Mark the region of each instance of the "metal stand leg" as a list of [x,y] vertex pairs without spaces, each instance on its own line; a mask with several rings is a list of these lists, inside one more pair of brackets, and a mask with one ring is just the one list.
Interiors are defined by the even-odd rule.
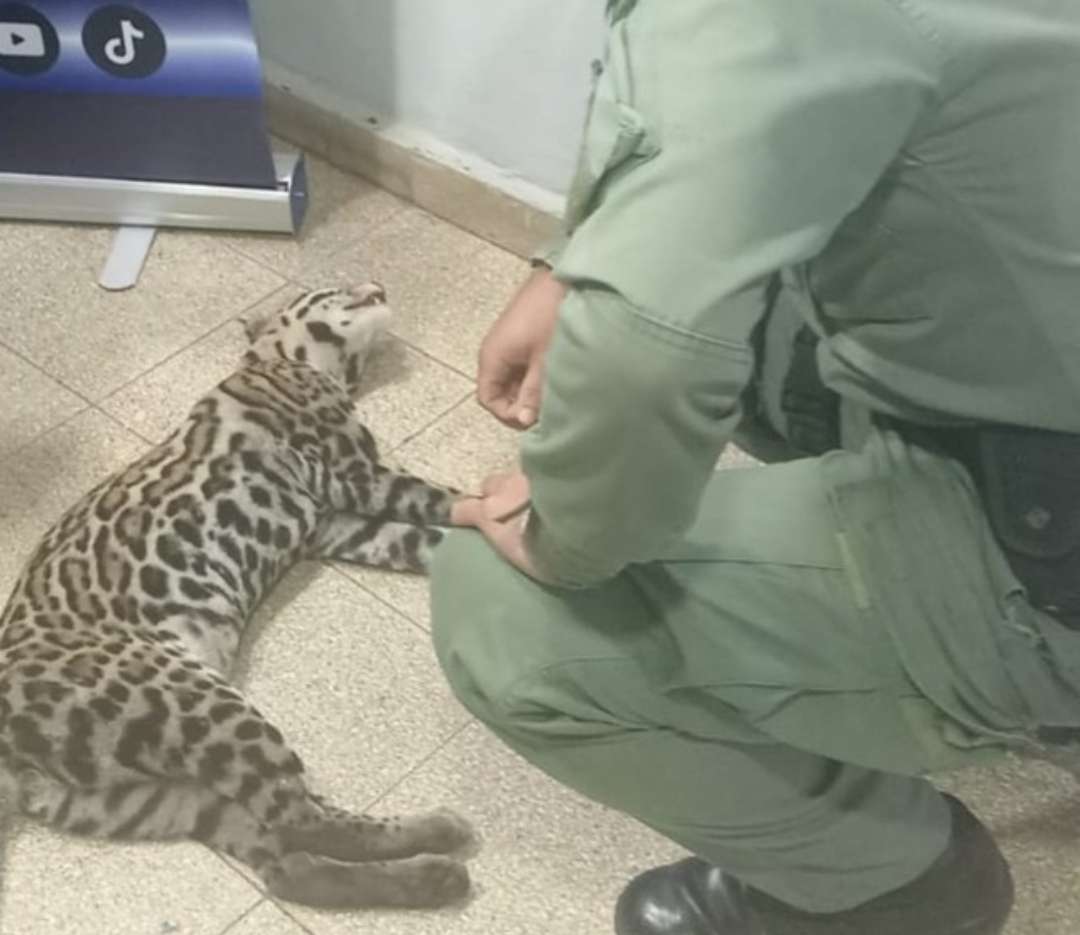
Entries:
[[110,254],[99,279],[99,285],[106,290],[120,291],[132,288],[137,282],[153,243],[157,231],[156,227],[132,226],[126,226],[118,228]]

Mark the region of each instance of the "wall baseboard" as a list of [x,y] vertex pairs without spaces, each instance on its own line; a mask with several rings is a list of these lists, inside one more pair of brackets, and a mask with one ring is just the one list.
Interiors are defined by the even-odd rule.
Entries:
[[269,83],[263,89],[270,132],[346,171],[357,174],[443,219],[520,256],[527,257],[557,231],[558,217],[527,203],[466,172],[433,160],[420,152],[389,139],[371,127],[362,126]]

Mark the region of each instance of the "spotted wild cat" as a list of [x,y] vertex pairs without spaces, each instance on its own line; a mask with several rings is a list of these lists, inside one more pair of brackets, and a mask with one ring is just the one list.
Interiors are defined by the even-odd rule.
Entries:
[[447,811],[397,819],[377,819],[338,810],[307,790],[302,763],[283,738],[227,679],[242,633],[253,610],[285,571],[300,559],[329,558],[399,570],[422,571],[450,518],[455,494],[381,465],[372,435],[355,419],[351,398],[369,350],[390,315],[381,286],[370,284],[357,289],[313,291],[248,329],[250,346],[239,369],[195,405],[186,421],[170,438],[92,491],[53,527],[31,556],[0,619],[0,764],[25,814],[70,833],[118,839],[195,839],[251,865],[279,898],[325,907],[437,906],[464,896],[469,886],[465,865],[453,857],[472,837],[466,822]]

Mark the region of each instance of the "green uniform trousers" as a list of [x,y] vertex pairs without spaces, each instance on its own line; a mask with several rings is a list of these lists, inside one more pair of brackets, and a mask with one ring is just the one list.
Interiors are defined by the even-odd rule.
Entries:
[[1025,750],[1039,725],[1077,723],[1078,637],[1031,608],[996,547],[968,475],[952,461],[908,444],[893,432],[871,430],[861,448],[776,465],[719,471],[709,485],[695,526],[661,561],[633,566],[599,587],[571,591],[540,585],[506,565],[471,531],[454,532],[436,553],[432,590],[435,641],[441,664],[461,702],[513,749],[565,785],[637,819],[759,889],[807,911],[842,911],[913,880],[941,853],[950,832],[947,806],[924,774],[991,760],[1010,746]]

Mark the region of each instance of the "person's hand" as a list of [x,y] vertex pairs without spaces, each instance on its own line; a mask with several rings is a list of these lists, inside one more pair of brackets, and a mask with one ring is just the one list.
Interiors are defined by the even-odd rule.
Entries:
[[477,397],[481,405],[506,425],[515,428],[527,428],[534,424],[539,412],[542,387],[544,357],[555,327],[559,308],[566,293],[566,287],[557,281],[548,267],[538,267],[510,302],[484,340],[480,348]]
[[530,491],[528,480],[521,471],[512,473],[493,475],[484,482],[482,496],[464,499],[455,504],[453,519],[455,525],[473,526],[481,532],[496,551],[509,563],[531,577],[538,577],[524,544],[524,531],[529,515]]

